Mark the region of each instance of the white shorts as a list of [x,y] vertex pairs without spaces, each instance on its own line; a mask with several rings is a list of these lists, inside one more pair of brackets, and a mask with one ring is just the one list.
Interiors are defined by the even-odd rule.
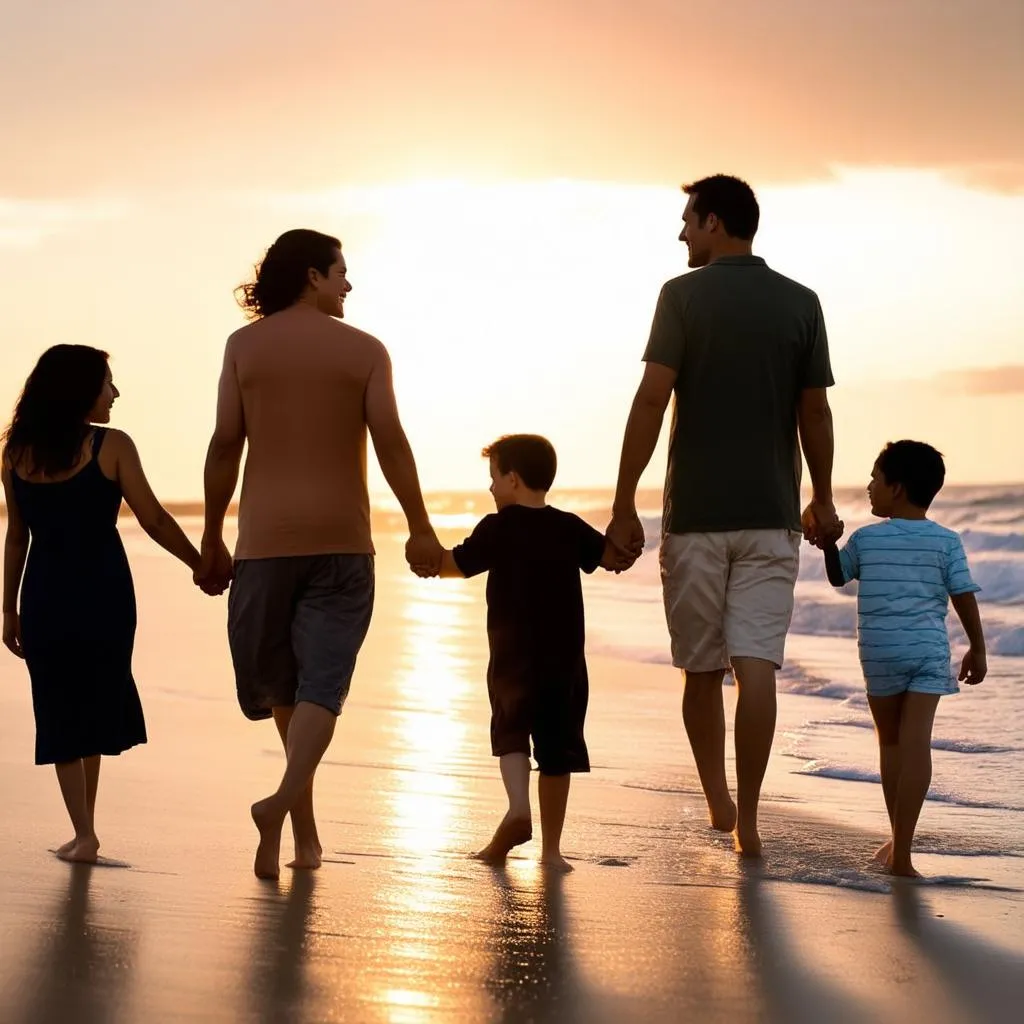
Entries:
[[728,668],[734,658],[749,657],[769,661],[782,668],[786,637],[792,616],[802,534],[784,529],[672,534],[665,534],[661,542],[660,561],[666,619],[670,635],[673,665],[694,673]]

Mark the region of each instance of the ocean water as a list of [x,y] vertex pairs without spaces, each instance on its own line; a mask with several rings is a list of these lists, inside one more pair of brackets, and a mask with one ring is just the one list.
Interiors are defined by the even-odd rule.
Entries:
[[[961,533],[974,578],[983,589],[978,595],[989,656],[987,680],[940,702],[933,737],[933,783],[919,826],[919,868],[929,875],[1018,887],[1024,883],[1024,731],[1021,684],[1024,679],[1024,487],[947,488],[933,506],[931,517]],[[855,583],[837,592],[826,581],[821,553],[806,545],[802,549],[794,615],[784,668],[780,675],[779,724],[774,756],[766,782],[766,795],[883,834],[886,823],[877,766],[877,748],[856,653]],[[648,546],[633,570],[618,577],[597,574],[586,582],[589,649],[647,663],[671,665],[662,608],[657,548],[660,535],[660,511],[650,496],[642,511]],[[859,490],[841,493],[836,500],[848,532],[871,521],[865,493]],[[561,502],[601,526],[607,516],[608,496],[597,492]],[[951,609],[949,627],[955,668],[966,650],[963,633]]]

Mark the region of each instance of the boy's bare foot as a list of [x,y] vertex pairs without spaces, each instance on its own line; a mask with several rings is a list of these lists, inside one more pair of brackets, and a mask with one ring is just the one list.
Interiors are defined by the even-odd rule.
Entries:
[[735,851],[743,857],[758,858],[762,856],[762,843],[756,827],[750,828],[743,828],[737,827],[733,833]]
[[279,863],[281,835],[283,820],[274,815],[271,800],[268,798],[252,804],[251,815],[260,835],[260,839],[254,859],[254,873],[259,879],[278,880],[280,872]]
[[496,830],[489,844],[471,857],[492,864],[503,862],[510,850],[516,846],[530,841],[532,837],[532,823],[530,818],[510,818],[507,814]]
[[737,812],[735,804],[731,799],[713,805],[709,802],[708,806],[710,823],[713,830],[730,833],[735,830],[737,822]]
[[892,858],[892,850],[893,844],[891,838],[877,850],[873,856],[873,860],[881,866],[887,868],[891,866]]
[[69,848],[62,847],[57,853],[57,857],[65,861],[75,863],[96,863],[98,859],[99,840],[94,836],[78,838]]
[[294,861],[289,862],[286,866],[293,869],[315,870],[322,866],[322,849],[319,843],[304,845],[296,845]]
[[542,866],[553,871],[564,873],[568,873],[574,871],[574,867],[559,853],[542,854],[540,861]]

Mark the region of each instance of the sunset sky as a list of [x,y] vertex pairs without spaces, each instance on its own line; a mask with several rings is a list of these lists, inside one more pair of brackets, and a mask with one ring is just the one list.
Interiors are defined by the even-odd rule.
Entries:
[[[748,178],[762,199],[762,225],[754,251],[820,293],[833,348],[838,483],[862,483],[881,444],[899,435],[929,440],[946,452],[951,482],[1024,481],[1024,50],[1024,6],[1019,1],[739,0],[713,7],[679,0],[356,0],[301,3],[182,0],[153,9],[125,0],[42,0],[4,12],[0,49],[3,143],[0,161],[0,295],[6,320],[0,356],[0,402],[5,420],[34,358],[51,343],[74,340],[107,348],[122,395],[113,422],[135,435],[154,486],[166,499],[198,498],[224,338],[243,322],[231,293],[275,236],[291,226],[311,226],[342,237],[354,290],[346,306],[348,322],[378,335],[392,351],[402,413],[428,489],[486,487],[478,448],[499,433],[544,431],[559,448],[561,486],[610,486],[656,297],[664,279],[685,271],[685,248],[677,242],[683,182],[721,170]],[[645,483],[658,484],[665,456],[659,453]]]

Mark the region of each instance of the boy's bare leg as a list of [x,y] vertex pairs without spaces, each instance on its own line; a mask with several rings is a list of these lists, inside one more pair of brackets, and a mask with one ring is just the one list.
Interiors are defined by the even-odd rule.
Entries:
[[571,778],[570,774],[558,775],[550,775],[539,773],[538,789],[541,823],[542,844],[541,863],[558,871],[569,872],[574,869],[560,853],[560,840],[564,823]]
[[521,753],[512,753],[500,756],[499,763],[502,777],[509,803],[508,811],[487,846],[474,855],[475,858],[493,864],[503,862],[511,849],[532,839],[532,823],[529,796],[530,763],[528,755]]
[[891,870],[893,874],[912,877],[920,877],[911,862],[911,849],[916,826],[931,780],[931,740],[934,717],[940,695],[909,692],[905,695],[900,722],[900,770],[895,811]]
[[[95,809],[98,786],[98,781],[101,759],[100,755],[94,755],[82,759],[85,776],[85,796],[88,813],[89,829],[95,835]],[[71,850],[75,845],[77,840],[74,837],[56,850],[57,856],[62,856]]]
[[253,804],[250,812],[260,835],[254,862],[254,872],[259,878],[274,879],[279,878],[279,862],[281,833],[284,820],[310,782],[333,736],[337,720],[333,711],[304,700],[295,706],[288,728],[286,745],[287,765],[279,787],[274,794]]
[[709,672],[688,672],[684,670],[683,720],[707,803],[712,827],[718,831],[732,832],[736,825],[736,807],[730,795],[725,770],[725,746],[726,730],[722,692],[724,670]]
[[[295,859],[286,866],[295,869],[318,869],[322,863],[322,847],[319,839],[314,815],[313,794],[314,775],[300,794],[297,802],[291,809],[290,813],[295,851]],[[273,707],[273,717],[286,751],[288,730],[294,711],[294,706]]]
[[775,665],[768,660],[750,657],[733,658],[733,666],[738,690],[735,729],[737,783],[737,821],[735,835],[736,850],[743,856],[760,857],[762,845],[757,826],[760,791],[773,743],[777,711]]
[[54,765],[63,799],[75,830],[75,839],[69,848],[66,843],[56,854],[62,859],[77,862],[95,863],[98,857],[99,842],[95,834],[87,797],[86,770],[82,759]]
[[890,867],[892,859],[892,835],[895,821],[896,805],[900,774],[900,747],[899,743],[900,723],[905,693],[887,697],[868,697],[868,702],[876,728],[879,745],[879,759],[881,783],[890,826],[890,839],[874,854],[874,859],[884,867]]

